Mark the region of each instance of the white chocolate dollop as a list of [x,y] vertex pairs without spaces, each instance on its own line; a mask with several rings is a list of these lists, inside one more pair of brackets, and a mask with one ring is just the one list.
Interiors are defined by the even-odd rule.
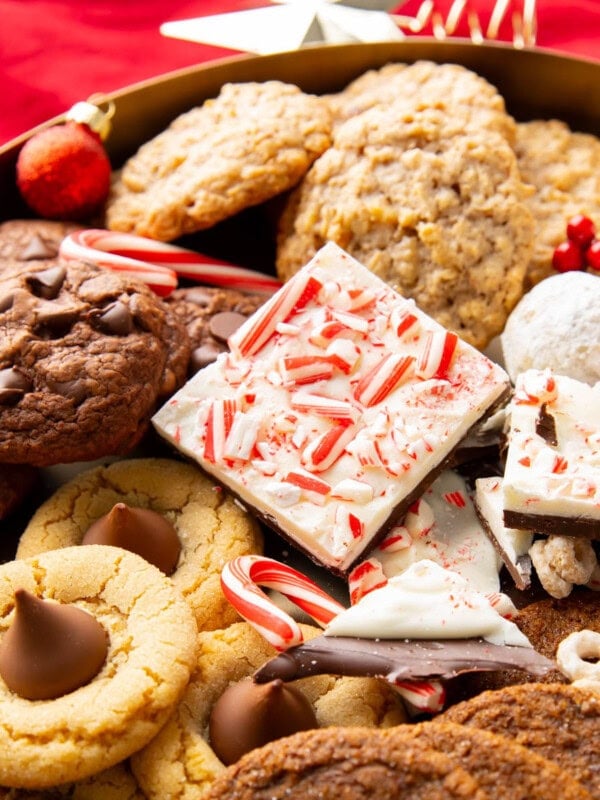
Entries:
[[325,635],[391,639],[449,639],[481,637],[493,644],[503,645],[531,646],[528,640],[515,624],[501,616],[485,595],[472,589],[467,581],[458,574],[443,568],[427,558],[412,565],[402,574],[391,578],[385,585],[364,595],[358,603],[337,615],[325,628]]

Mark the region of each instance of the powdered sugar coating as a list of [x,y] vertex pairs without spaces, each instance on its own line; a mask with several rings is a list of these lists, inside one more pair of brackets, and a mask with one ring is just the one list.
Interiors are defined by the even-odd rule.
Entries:
[[508,319],[501,341],[505,366],[513,382],[519,373],[531,369],[542,369],[549,368],[558,373],[593,385],[600,380],[600,279],[589,273],[574,271],[552,276],[542,281],[525,294]]

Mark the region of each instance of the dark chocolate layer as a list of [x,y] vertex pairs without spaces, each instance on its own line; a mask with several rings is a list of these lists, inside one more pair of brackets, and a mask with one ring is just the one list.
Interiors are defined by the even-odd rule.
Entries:
[[554,663],[531,648],[506,645],[494,645],[482,639],[412,640],[381,640],[321,635],[288,650],[270,660],[255,673],[254,680],[261,683],[276,679],[287,681],[318,674],[381,677],[393,683],[410,680],[449,679],[465,672],[514,668],[536,675],[543,675],[554,668]]
[[504,524],[508,527],[524,529],[547,535],[554,534],[560,535],[579,536],[600,541],[600,520],[587,517],[568,517],[556,515],[529,514],[505,509],[503,514]]

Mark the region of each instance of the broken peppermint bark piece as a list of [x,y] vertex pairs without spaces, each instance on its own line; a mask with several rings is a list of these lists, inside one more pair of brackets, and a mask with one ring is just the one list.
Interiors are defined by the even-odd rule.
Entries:
[[230,489],[259,517],[317,562],[338,574],[345,574],[398,521],[443,468],[455,448],[475,423],[506,397],[510,379],[500,367],[427,316],[336,245],[329,243],[228,339],[230,350],[197,374],[156,413],[153,422],[159,433]]
[[533,541],[533,533],[530,531],[505,527],[503,519],[503,502],[502,479],[498,477],[478,478],[475,482],[475,493],[474,502],[476,511],[484,530],[497,550],[503,562],[514,581],[517,588],[521,590],[527,589],[531,583],[531,559],[528,553]]
[[509,410],[508,446],[503,486],[504,523],[510,527],[532,530],[542,534],[559,534],[600,539],[600,383],[594,387],[548,370],[529,370],[518,375]]

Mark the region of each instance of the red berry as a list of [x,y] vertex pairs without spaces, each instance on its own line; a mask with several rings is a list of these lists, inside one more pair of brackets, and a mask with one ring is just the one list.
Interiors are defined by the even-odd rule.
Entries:
[[584,259],[583,254],[579,246],[571,240],[567,240],[557,246],[553,254],[552,264],[555,270],[559,272],[565,272],[579,270],[583,269],[584,265]]
[[587,264],[591,269],[595,270],[600,271],[600,240],[594,240],[587,249],[585,253],[585,260]]
[[593,221],[588,217],[578,213],[568,220],[567,225],[567,237],[572,241],[576,243],[581,247],[586,247],[593,241],[595,234],[595,227]]

